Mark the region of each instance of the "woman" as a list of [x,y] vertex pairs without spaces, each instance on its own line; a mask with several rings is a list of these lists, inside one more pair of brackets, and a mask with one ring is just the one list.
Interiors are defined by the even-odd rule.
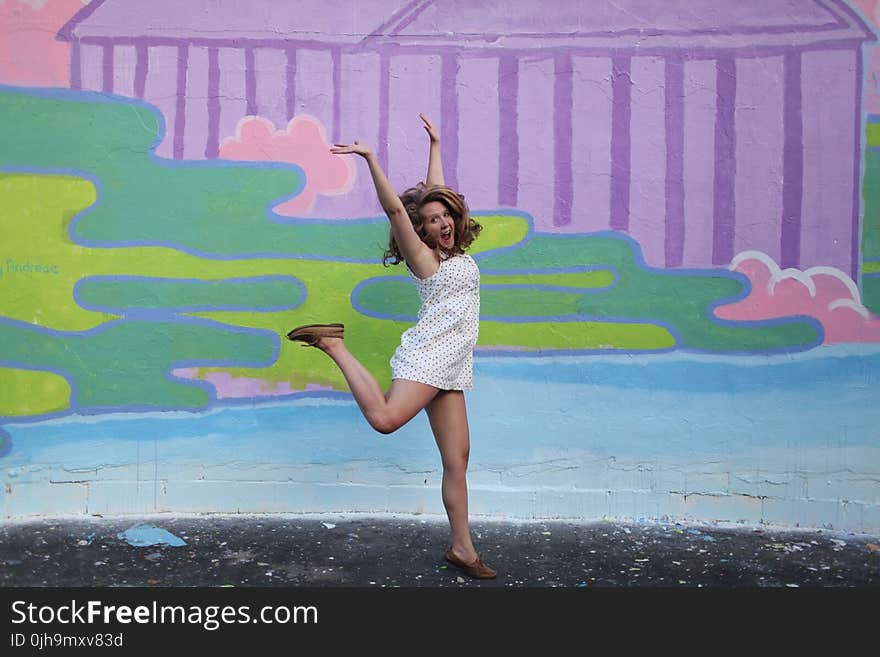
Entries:
[[363,414],[372,427],[384,435],[395,431],[425,409],[443,461],[442,497],[451,528],[451,544],[444,558],[475,578],[494,578],[497,572],[483,563],[473,545],[468,522],[468,496],[466,475],[469,453],[469,430],[463,390],[472,388],[472,365],[479,324],[479,270],[472,258],[464,253],[482,227],[470,218],[464,197],[444,185],[438,132],[426,116],[419,114],[430,139],[427,181],[397,196],[370,148],[356,141],[351,144],[336,144],[330,151],[336,154],[358,154],[366,161],[380,202],[390,221],[390,240],[383,262],[394,264],[405,263],[417,286],[422,303],[417,324],[405,332],[391,361],[392,383],[386,394],[368,370],[345,348],[343,324],[311,324],[291,330],[286,337],[321,349],[339,366]]

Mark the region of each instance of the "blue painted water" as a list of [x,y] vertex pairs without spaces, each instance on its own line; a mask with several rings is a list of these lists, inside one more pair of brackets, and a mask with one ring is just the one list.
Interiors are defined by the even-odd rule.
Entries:
[[[475,389],[466,394],[472,437],[471,463],[494,469],[529,463],[548,456],[586,454],[627,459],[687,459],[696,456],[748,458],[755,449],[774,448],[793,450],[851,447],[880,447],[880,346],[848,345],[789,355],[728,357],[684,354],[622,355],[548,357],[479,356],[475,365]],[[62,417],[44,421],[5,424],[4,429],[12,439],[12,449],[0,461],[2,469],[47,463],[72,470],[152,460],[178,464],[337,464],[357,462],[393,462],[409,470],[435,470],[439,459],[424,413],[392,436],[382,436],[370,430],[350,396],[296,397],[215,407],[207,411]],[[880,468],[877,463],[864,465],[873,472]]]

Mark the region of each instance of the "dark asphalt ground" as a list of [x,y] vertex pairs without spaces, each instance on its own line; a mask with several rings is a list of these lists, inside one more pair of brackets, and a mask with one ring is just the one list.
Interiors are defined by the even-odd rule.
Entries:
[[[443,518],[411,516],[373,517],[343,516],[168,516],[10,521],[0,524],[0,587],[462,587],[665,587],[877,587],[880,583],[880,537],[834,532],[669,524],[653,524],[472,521],[475,544],[485,562],[499,571],[496,580],[473,580],[442,559],[448,543],[448,526]],[[184,546],[133,546],[120,533],[143,524],[163,529],[186,542]]]
[[[483,645],[487,654],[600,650],[626,654],[658,650],[684,654],[741,649],[773,654],[850,650],[876,644],[877,589],[880,582],[880,537],[825,531],[667,524],[471,521],[476,544],[484,560],[499,571],[496,580],[472,580],[443,560],[449,534],[445,518],[412,516],[159,516],[150,517],[51,519],[0,522],[0,637],[4,654],[53,654],[80,649],[85,641],[106,641],[102,647],[84,648],[87,653],[178,654],[183,650],[229,654],[284,654],[313,647],[320,654],[476,652]],[[187,608],[187,623],[110,621],[69,624],[55,622],[64,610],[97,602],[105,609],[148,609],[152,604]],[[252,611],[250,620],[208,628],[204,621],[210,609],[242,609]],[[131,545],[132,528],[144,526],[184,545]],[[285,623],[257,621],[257,609],[289,614]]]

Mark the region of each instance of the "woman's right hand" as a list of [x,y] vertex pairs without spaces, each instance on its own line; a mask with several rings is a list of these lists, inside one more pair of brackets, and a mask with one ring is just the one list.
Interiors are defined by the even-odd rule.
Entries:
[[355,141],[350,144],[334,144],[331,148],[331,153],[340,155],[345,154],[356,154],[366,158],[372,154],[372,150],[367,144],[363,144],[358,141]]

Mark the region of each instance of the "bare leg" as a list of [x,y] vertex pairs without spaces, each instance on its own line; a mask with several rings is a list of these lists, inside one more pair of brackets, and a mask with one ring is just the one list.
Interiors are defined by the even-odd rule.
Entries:
[[391,433],[405,424],[430,403],[439,390],[435,387],[418,382],[403,380],[394,380],[387,393],[384,393],[373,375],[348,351],[343,339],[337,338],[322,338],[316,346],[322,350],[339,366],[362,412],[369,423],[376,431],[385,434]]
[[452,539],[452,550],[458,557],[466,562],[472,562],[478,555],[473,545],[468,520],[468,494],[466,476],[469,454],[469,431],[464,394],[460,391],[440,391],[427,406],[426,410],[441,456],[443,466],[442,489],[442,498],[450,524]]

